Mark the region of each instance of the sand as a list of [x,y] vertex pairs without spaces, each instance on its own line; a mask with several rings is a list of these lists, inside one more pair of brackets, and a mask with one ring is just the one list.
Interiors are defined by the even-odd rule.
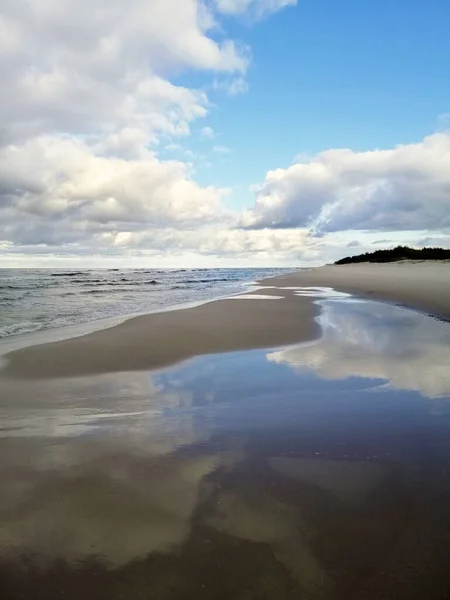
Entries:
[[[308,299],[296,297],[292,291],[285,290],[281,298],[248,299],[244,302],[236,299],[227,299],[207,303],[194,308],[158,313],[136,317],[114,327],[75,338],[21,349],[6,355],[7,364],[2,373],[5,377],[28,378],[45,378],[68,377],[124,371],[137,371],[164,367],[198,355],[278,346],[316,338],[320,330],[314,318],[320,309]],[[280,290],[269,290],[263,295],[280,296]]]
[[312,340],[320,335],[320,329],[314,318],[320,309],[310,298],[296,296],[294,291],[282,288],[306,286],[332,287],[337,290],[375,299],[395,302],[448,318],[450,317],[450,263],[403,262],[392,264],[365,264],[338,266],[327,266],[264,280],[261,285],[269,286],[252,298],[250,292],[245,302],[233,299],[210,302],[197,307],[136,317],[114,327],[75,338],[21,349],[6,355],[6,365],[2,372],[3,376],[24,379],[71,377],[125,371],[138,371],[165,367],[198,355],[262,348],[270,348]]
[[287,276],[283,276],[264,280],[262,284],[282,286],[306,286],[331,287],[337,290],[376,300],[388,301],[424,311],[440,317],[450,318],[450,261],[435,262],[419,261],[403,261],[389,264],[366,263],[346,265],[329,265],[305,271],[300,271]]

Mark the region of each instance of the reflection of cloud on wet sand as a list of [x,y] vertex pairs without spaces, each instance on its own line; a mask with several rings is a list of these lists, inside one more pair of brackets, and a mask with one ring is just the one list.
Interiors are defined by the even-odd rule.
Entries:
[[204,477],[226,462],[222,457],[212,455],[188,457],[180,457],[172,455],[139,457],[120,447],[92,455],[88,460],[86,446],[83,455],[77,464],[72,456],[72,466],[61,471],[57,469],[42,472],[23,465],[18,473],[3,474],[2,499],[0,505],[0,553],[38,552],[41,558],[49,560],[60,557],[72,562],[91,555],[97,555],[116,565],[123,564],[154,551],[169,552],[184,542],[190,531],[190,519],[198,501],[200,484]]
[[[8,431],[12,437],[65,437],[82,435],[95,432],[118,431],[122,428],[126,429],[126,435],[129,441],[134,437],[147,436],[156,423],[159,431],[165,431],[166,436],[157,435],[161,444],[165,444],[168,432],[161,426],[164,416],[172,411],[190,406],[192,402],[192,392],[185,389],[176,389],[166,390],[156,382],[153,376],[145,372],[139,372],[70,379],[33,381],[34,382],[0,379],[0,395],[2,399],[1,424],[1,437],[8,437]],[[190,420],[184,417],[182,429],[177,426],[177,434],[183,439],[183,430],[187,430],[187,437],[193,436]],[[173,445],[169,443],[168,451],[172,451]]]
[[346,501],[360,500],[367,494],[376,488],[388,474],[388,468],[380,463],[365,461],[348,461],[322,460],[302,458],[293,458],[275,457],[268,460],[270,466],[276,471],[289,478],[316,486],[332,493],[341,500]]
[[288,364],[297,369],[309,368],[326,379],[344,379],[352,376],[387,380],[394,388],[417,391],[431,398],[450,395],[450,325],[439,321],[425,315],[408,310],[373,302],[329,302],[324,305],[320,321],[323,328],[323,337],[315,343],[291,348],[266,355],[269,361]]
[[324,585],[326,578],[325,572],[318,563],[308,543],[307,526],[303,526],[303,531],[299,530],[293,508],[264,495],[242,495],[226,492],[221,495],[216,511],[206,522],[210,526],[229,535],[248,541],[268,544],[272,547],[275,557],[285,566],[304,589],[311,591]]
[[[396,489],[396,483],[392,481],[394,471],[392,465],[367,461],[345,461],[273,456],[267,458],[268,469],[261,472],[260,478],[253,478],[250,473],[224,489],[216,498],[214,509],[204,520],[207,525],[236,538],[269,546],[278,562],[283,565],[308,597],[328,598],[339,576],[355,582],[361,575],[360,570],[371,568],[386,547],[386,543],[396,532],[391,523],[396,514],[395,505],[378,504],[376,498],[388,487]],[[361,543],[368,544],[367,548],[361,547]],[[334,570],[330,568],[330,563],[334,564]]]
[[17,382],[9,390],[7,381],[4,385],[5,399],[2,420],[4,424],[0,470],[2,493],[0,497],[0,554],[18,555],[35,551],[45,561],[59,557],[73,562],[95,554],[116,565],[123,564],[152,552],[169,552],[186,540],[190,531],[190,519],[197,505],[202,480],[217,468],[233,462],[232,452],[182,455],[176,451],[181,447],[191,447],[208,437],[208,432],[197,430],[193,414],[184,410],[191,405],[192,391],[167,389],[147,373],[123,374],[82,379],[39,382],[21,384]]

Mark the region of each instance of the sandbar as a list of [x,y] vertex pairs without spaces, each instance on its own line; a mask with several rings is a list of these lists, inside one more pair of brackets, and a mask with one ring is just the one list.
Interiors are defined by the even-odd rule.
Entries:
[[[116,326],[79,337],[20,349],[5,356],[6,364],[2,372],[3,376],[24,379],[73,377],[94,374],[148,370],[165,367],[198,355],[280,346],[313,339],[319,335],[320,329],[314,318],[320,309],[307,298],[300,298],[291,291],[284,290],[281,298],[248,299],[244,302],[232,298],[209,302],[193,308],[151,314],[132,318]],[[280,290],[267,290],[266,296],[280,296]]]

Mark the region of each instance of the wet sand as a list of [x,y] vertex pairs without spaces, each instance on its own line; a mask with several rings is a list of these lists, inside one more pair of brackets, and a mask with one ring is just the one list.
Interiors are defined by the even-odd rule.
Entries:
[[117,326],[80,337],[17,350],[6,356],[7,364],[2,374],[10,377],[25,378],[69,377],[123,371],[137,371],[165,367],[197,355],[279,346],[313,339],[319,335],[319,327],[314,318],[320,310],[307,298],[298,297],[292,291],[284,290],[280,299],[280,290],[268,290],[263,293],[273,298],[253,299],[250,294],[246,299],[228,299],[207,303],[194,308],[157,313],[133,318]]
[[[450,546],[450,384],[448,376],[450,325],[422,314],[381,303],[336,299],[322,303],[323,335],[316,341],[282,349],[233,352],[199,357],[162,370],[34,380],[0,379],[0,596],[2,600],[198,600],[443,600],[450,597],[448,550]],[[236,300],[236,311],[254,302]]]
[[401,261],[401,262],[385,264],[367,263],[344,265],[329,265],[305,271],[300,271],[291,275],[277,277],[264,280],[263,284],[282,286],[324,286],[363,297],[394,302],[447,318],[450,317],[450,261],[435,262],[419,261]]

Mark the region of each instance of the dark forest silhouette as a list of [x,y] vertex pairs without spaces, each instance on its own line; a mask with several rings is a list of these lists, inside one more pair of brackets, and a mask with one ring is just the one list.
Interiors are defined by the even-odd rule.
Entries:
[[437,247],[427,247],[420,249],[416,249],[405,246],[398,246],[392,249],[377,250],[373,252],[363,254],[344,258],[335,262],[338,265],[356,263],[366,262],[385,263],[403,260],[450,260],[450,249],[445,249]]

